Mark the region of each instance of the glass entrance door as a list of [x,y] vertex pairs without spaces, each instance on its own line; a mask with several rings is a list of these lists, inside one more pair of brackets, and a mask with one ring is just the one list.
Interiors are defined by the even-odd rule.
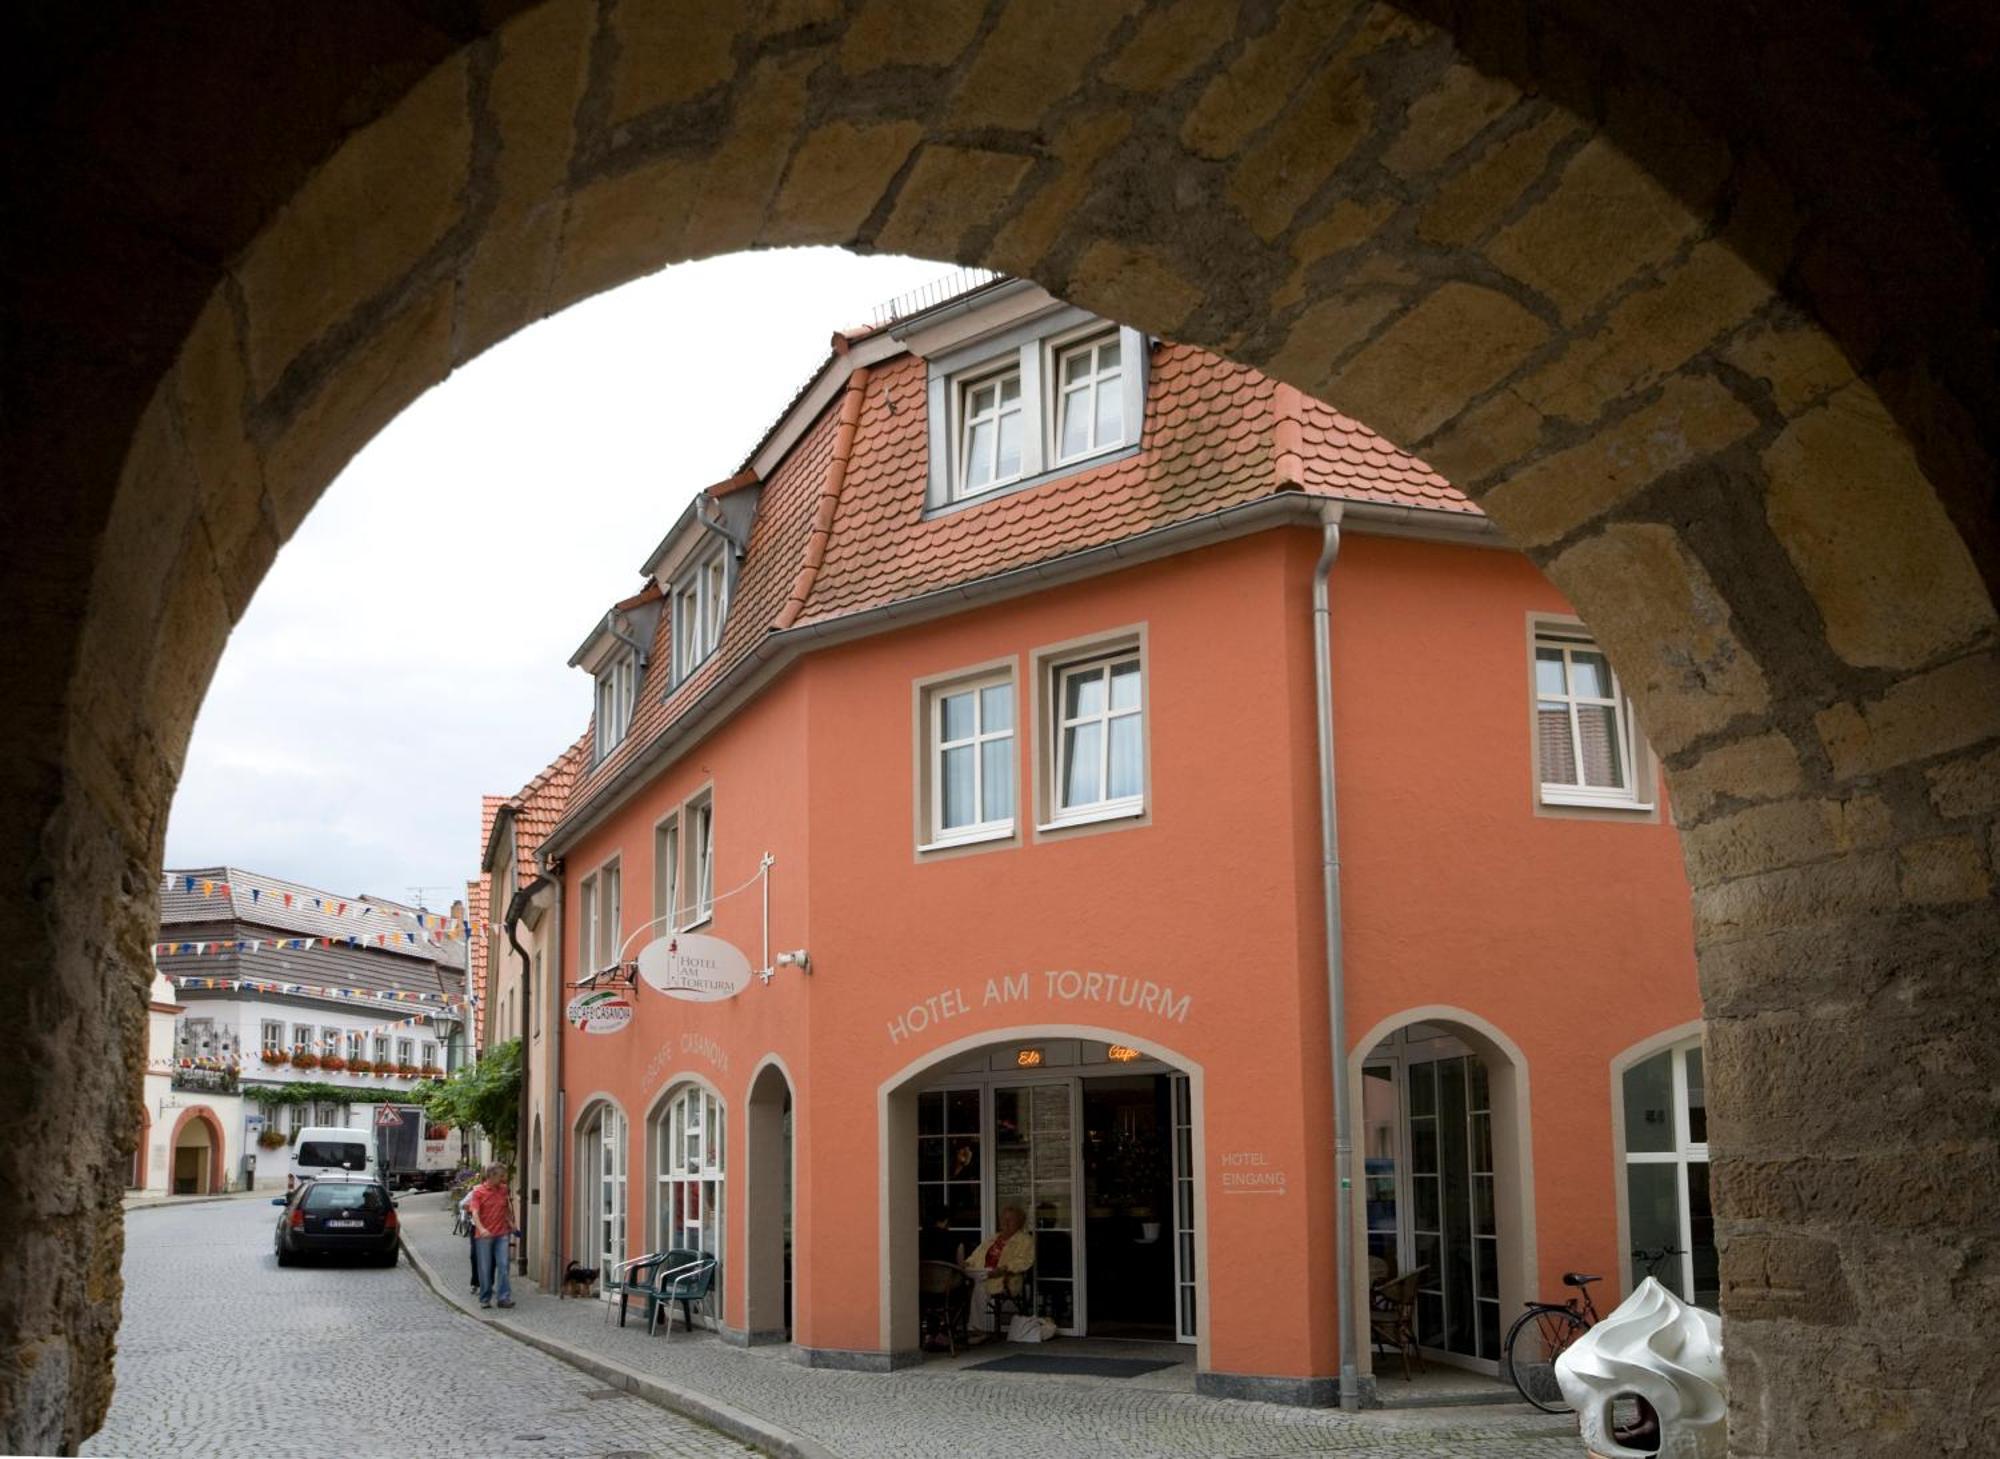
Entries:
[[1009,1205],[1020,1207],[1035,1238],[1034,1303],[1039,1314],[1051,1318],[1059,1330],[1075,1333],[1084,1320],[1078,1299],[1075,1244],[1076,1080],[994,1087],[993,1099],[994,1215]]
[[1190,1082],[1186,1075],[1169,1075],[1172,1105],[1172,1166],[1175,1250],[1176,1336],[1179,1343],[1197,1342],[1197,1304],[1195,1178],[1192,1144],[1193,1129]]
[[1498,1238],[1494,1191],[1490,1103],[1485,1066],[1475,1055],[1415,1061],[1406,1065],[1408,1127],[1411,1257],[1425,1272],[1416,1307],[1418,1339],[1424,1347],[1490,1362],[1499,1357]]

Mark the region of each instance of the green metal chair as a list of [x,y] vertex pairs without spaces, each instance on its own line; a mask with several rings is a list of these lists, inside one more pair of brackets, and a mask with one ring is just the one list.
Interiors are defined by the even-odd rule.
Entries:
[[656,1318],[661,1296],[656,1273],[673,1255],[669,1252],[656,1252],[640,1256],[612,1267],[603,1278],[603,1291],[611,1301],[606,1308],[606,1321],[608,1325],[611,1308],[615,1303],[620,1327],[625,1326],[631,1298],[637,1295],[644,1303],[650,1331],[652,1321]]
[[649,1317],[649,1337],[654,1331],[662,1309],[666,1310],[668,1334],[671,1338],[674,1302],[681,1304],[684,1329],[692,1331],[692,1309],[695,1304],[705,1302],[711,1293],[718,1263],[715,1258],[696,1249],[674,1248],[664,1253],[665,1264],[653,1280],[657,1297]]

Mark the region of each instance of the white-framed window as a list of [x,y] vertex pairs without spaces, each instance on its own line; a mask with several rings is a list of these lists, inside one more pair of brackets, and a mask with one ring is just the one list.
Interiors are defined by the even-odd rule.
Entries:
[[728,606],[729,578],[725,553],[719,545],[685,571],[676,584],[672,599],[674,655],[673,678],[677,685],[719,645]]
[[281,1022],[266,1020],[261,1023],[261,1049],[266,1054],[276,1054],[284,1051],[284,1027]]
[[310,1053],[316,1049],[314,1026],[304,1024],[294,1025],[292,1031],[293,1053]]
[[956,394],[959,425],[956,459],[955,498],[972,497],[1018,478],[1023,468],[1024,413],[1020,369],[1014,368],[976,379],[958,381]]
[[432,1068],[437,1067],[437,1046],[435,1042],[426,1041],[421,1044],[421,1065],[426,1068]]
[[397,1039],[396,1063],[400,1066],[411,1066],[415,1064],[415,1047],[414,1040],[407,1038]]
[[622,934],[622,906],[620,865],[615,859],[584,880],[581,885],[582,902],[579,935],[582,964],[586,975],[602,972],[612,965],[619,953]]
[[656,920],[664,919],[666,927],[677,927],[680,921],[681,851],[680,821],[677,814],[669,816],[656,825],[654,835],[654,866],[653,911]]
[[388,1036],[378,1035],[374,1041],[374,1062],[378,1064],[393,1063],[392,1041]]
[[1583,629],[1543,623],[1536,628],[1534,640],[1534,675],[1537,771],[1541,799],[1544,804],[1644,808],[1650,807],[1650,776],[1628,701],[1605,654]]
[[930,466],[925,510],[938,511],[1039,484],[1137,447],[1144,410],[1146,342],[1140,331],[1113,326],[1081,310],[1065,306],[1042,312],[1002,331],[927,355],[929,370],[927,402]]
[[1144,803],[1144,698],[1141,656],[1136,648],[1056,665],[1053,670],[1052,710],[1054,755],[1051,803],[1053,823],[1083,822],[1139,813]]
[[689,1084],[670,1095],[656,1117],[658,1249],[698,1251],[717,1260],[714,1290],[721,1289],[725,1234],[725,1112],[723,1102],[702,1086]]
[[620,744],[628,732],[636,699],[638,672],[635,655],[628,651],[618,655],[600,671],[596,680],[595,745],[597,759],[601,759]]
[[[1703,1049],[1698,1038],[1672,1047],[1633,1064],[1622,1073],[1623,1131],[1631,1284],[1652,1273],[1687,1302],[1718,1311],[1718,1256],[1710,1195]],[[1663,1250],[1670,1253],[1660,1261],[1646,1259]]]
[[358,1032],[350,1032],[347,1036],[347,1059],[351,1066],[357,1066],[366,1060],[366,1036]]
[[1125,400],[1121,336],[1115,330],[1055,349],[1053,433],[1053,459],[1060,465],[1094,455],[1126,444]]
[[1011,836],[1015,823],[1017,754],[1015,688],[1011,674],[1003,674],[936,687],[928,693],[926,724],[930,813],[926,829],[930,846],[944,846]]
[[715,817],[712,791],[706,791],[688,803],[682,814],[685,832],[682,837],[684,860],[682,871],[683,897],[680,926],[692,927],[705,921],[712,915],[715,880]]

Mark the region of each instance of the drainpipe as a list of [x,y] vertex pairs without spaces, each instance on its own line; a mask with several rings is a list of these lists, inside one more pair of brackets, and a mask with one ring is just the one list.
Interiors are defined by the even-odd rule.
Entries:
[[[550,1030],[548,1094],[554,1101],[554,1120],[544,1131],[544,1144],[550,1159],[550,1182],[543,1188],[544,1233],[544,1291],[559,1287],[565,1234],[563,1221],[568,1208],[564,1195],[564,1170],[567,1142],[562,1086],[563,1032],[565,1025],[560,1015],[548,1024]],[[559,1011],[564,1005],[565,978],[564,887],[559,862],[545,873],[550,877],[554,894],[554,905],[544,922],[550,930],[543,936],[543,946],[554,954],[545,958],[549,993]]]
[[529,1265],[527,1191],[532,1188],[532,1179],[527,1177],[527,1163],[532,1154],[530,1138],[531,1120],[531,1077],[529,1065],[530,1033],[535,1012],[529,1000],[532,986],[530,957],[518,941],[516,909],[510,905],[505,928],[508,941],[520,961],[522,991],[518,1006],[523,1010],[520,1059],[522,1094],[517,1119],[517,1169],[524,1177],[521,1182],[522,1238],[518,1274],[526,1277]]
[[[740,536],[729,528],[722,516],[722,507],[704,491],[696,496],[694,503],[694,516],[697,524],[723,539],[731,548],[734,559],[740,563],[745,557],[747,550],[747,536]],[[702,512],[700,504],[705,500],[716,506],[717,516],[711,519]]]
[[1358,1341],[1352,1274],[1353,1218],[1351,1193],[1352,1113],[1348,1089],[1347,1041],[1331,683],[1329,579],[1340,549],[1340,506],[1331,504],[1321,509],[1323,545],[1313,576],[1313,611],[1323,895],[1336,1157],[1336,1304],[1340,1350],[1339,1401],[1342,1409],[1354,1410],[1360,1407],[1356,1354]]
[[637,638],[631,635],[626,631],[624,614],[612,609],[606,616],[604,623],[606,630],[621,643],[633,650],[638,666],[643,669],[647,665],[648,655],[648,647]]

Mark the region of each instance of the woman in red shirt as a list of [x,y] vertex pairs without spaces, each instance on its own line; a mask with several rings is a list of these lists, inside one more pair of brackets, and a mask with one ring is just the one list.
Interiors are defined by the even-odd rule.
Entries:
[[509,1242],[514,1229],[506,1166],[496,1163],[484,1168],[481,1183],[468,1195],[467,1202],[474,1224],[474,1249],[480,1284],[479,1295],[481,1309],[493,1307],[497,1287],[498,1306],[504,1309],[513,1307],[509,1267]]

